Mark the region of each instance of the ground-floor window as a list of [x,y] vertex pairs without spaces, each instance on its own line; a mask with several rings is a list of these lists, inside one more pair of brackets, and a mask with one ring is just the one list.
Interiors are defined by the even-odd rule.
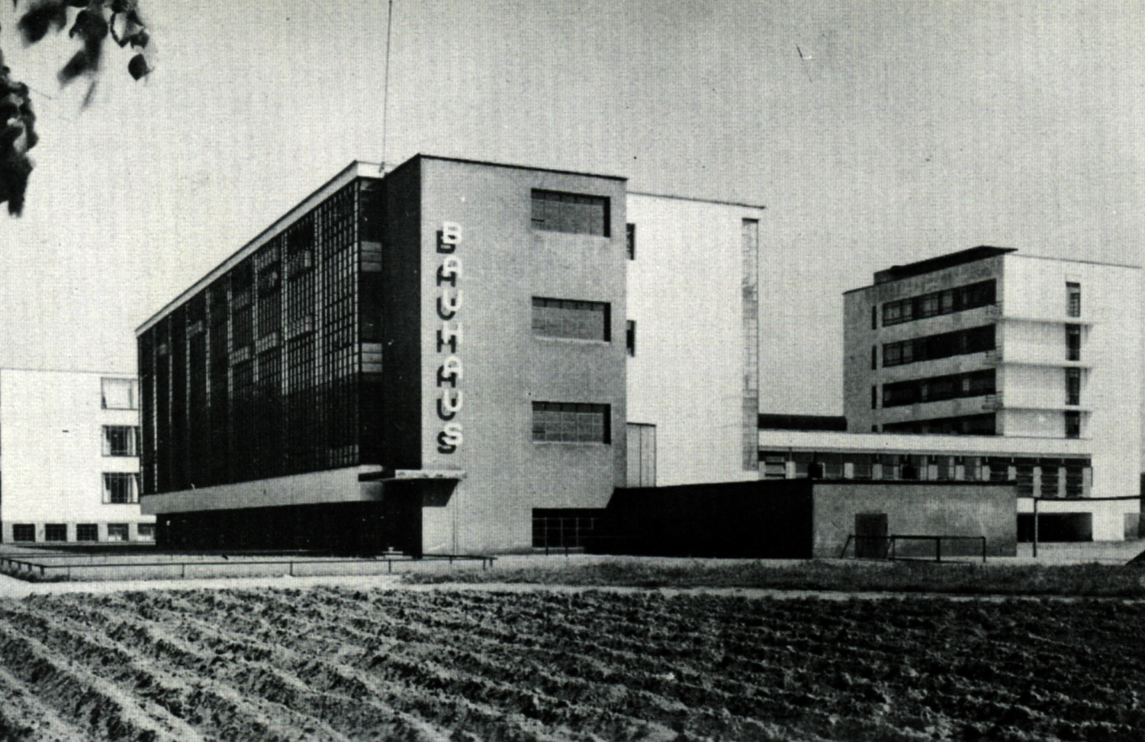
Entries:
[[129,524],[108,524],[108,541],[115,542],[124,542],[129,540]]
[[12,534],[13,541],[22,542],[35,542],[35,526],[32,524],[15,524],[12,528]]
[[98,526],[95,524],[78,524],[76,527],[76,540],[82,542],[93,542],[98,540]]
[[888,481],[970,481],[1015,482],[1020,496],[1027,496],[1080,498],[1085,495],[1092,465],[1089,458],[1043,458],[998,456],[896,453],[839,453],[828,451],[797,451],[759,450],[759,470],[762,479],[786,479],[790,470],[794,478],[869,479]]
[[45,541],[50,542],[67,542],[67,528],[66,524],[45,524]]
[[538,508],[533,510],[533,548],[583,548],[592,537],[597,536],[603,513],[603,509],[542,509]]
[[144,540],[154,540],[155,536],[155,524],[151,523],[141,523],[137,525],[137,534],[139,539]]

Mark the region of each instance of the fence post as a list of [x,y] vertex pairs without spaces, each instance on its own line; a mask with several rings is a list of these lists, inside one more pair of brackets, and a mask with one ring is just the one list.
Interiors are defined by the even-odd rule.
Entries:
[[981,537],[982,541],[982,553],[983,563],[986,563],[987,559],[987,550],[986,537]]
[[936,537],[936,561],[941,563],[941,537]]

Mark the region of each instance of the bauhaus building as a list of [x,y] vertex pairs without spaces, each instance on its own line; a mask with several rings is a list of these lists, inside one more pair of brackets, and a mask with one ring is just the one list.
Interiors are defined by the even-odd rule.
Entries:
[[413,553],[525,550],[555,538],[573,545],[618,487],[757,479],[759,206],[627,193],[625,179],[422,155],[383,175],[376,164],[353,163],[148,320],[137,331],[142,396],[142,510],[157,517],[157,540],[166,545],[378,549],[389,547]]

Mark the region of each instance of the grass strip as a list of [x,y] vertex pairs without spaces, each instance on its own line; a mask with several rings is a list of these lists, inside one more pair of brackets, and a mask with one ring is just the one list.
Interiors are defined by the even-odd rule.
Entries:
[[405,584],[494,583],[582,586],[614,586],[687,589],[705,587],[854,592],[886,592],[1003,595],[1041,595],[1120,598],[1145,598],[1145,569],[1130,566],[1097,564],[998,566],[962,563],[941,564],[921,562],[869,563],[831,563],[814,561],[793,565],[777,565],[759,562],[665,564],[618,560],[571,566],[510,568],[487,571],[411,572],[402,575]]

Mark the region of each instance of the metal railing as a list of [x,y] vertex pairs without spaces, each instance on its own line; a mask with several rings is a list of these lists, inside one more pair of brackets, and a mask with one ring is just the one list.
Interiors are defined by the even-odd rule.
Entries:
[[412,563],[432,561],[481,561],[483,571],[492,568],[497,557],[488,555],[448,554],[423,555],[419,560],[406,555],[365,558],[256,559],[232,558],[191,560],[174,558],[166,560],[96,562],[92,560],[62,564],[56,563],[46,563],[45,559],[64,558],[70,555],[37,555],[34,560],[0,554],[0,570],[9,570],[18,576],[25,572],[35,576],[37,569],[41,578],[47,578],[49,572],[63,575],[65,579],[71,579],[74,570],[131,569],[179,568],[179,579],[187,579],[189,568],[211,567],[216,568],[229,568],[235,571],[251,567],[286,566],[286,571],[277,574],[281,576],[295,576],[295,566],[321,564],[335,566],[386,563],[387,574],[392,574],[394,563]]
[[859,546],[861,542],[869,543],[873,542],[884,547],[880,556],[869,556],[864,558],[886,559],[891,561],[898,560],[929,560],[930,557],[911,555],[899,555],[897,545],[898,541],[914,541],[933,542],[935,546],[934,561],[942,562],[942,541],[979,541],[981,545],[981,557],[984,564],[987,560],[987,539],[983,536],[923,535],[858,536],[850,533],[840,553],[840,558],[845,558],[848,547],[854,542],[855,558],[858,558]]

